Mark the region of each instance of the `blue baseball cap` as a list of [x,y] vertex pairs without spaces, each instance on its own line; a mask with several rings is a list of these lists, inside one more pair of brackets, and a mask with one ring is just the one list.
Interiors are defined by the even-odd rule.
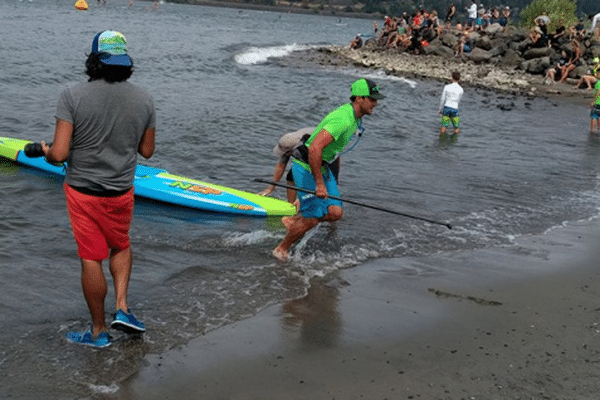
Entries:
[[92,53],[98,53],[101,62],[106,65],[127,66],[132,66],[132,61],[127,52],[127,45],[125,36],[121,32],[107,30],[99,33],[94,37],[92,44]]

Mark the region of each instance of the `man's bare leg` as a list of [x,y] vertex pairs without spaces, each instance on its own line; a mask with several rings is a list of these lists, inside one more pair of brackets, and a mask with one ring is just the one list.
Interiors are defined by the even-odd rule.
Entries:
[[285,262],[289,257],[289,248],[307,232],[319,223],[318,218],[304,218],[300,215],[294,217],[287,217],[285,218],[295,219],[288,225],[286,225],[287,229],[287,233],[283,240],[273,251],[273,255],[278,259]]
[[106,330],[105,319],[105,314],[104,303],[107,292],[107,283],[102,268],[102,262],[100,261],[81,259],[82,271],[81,278],[83,291],[92,319],[92,335],[96,336],[101,332]]
[[288,230],[286,236],[283,240],[273,251],[273,255],[278,259],[285,262],[289,257],[289,248],[306,233],[320,222],[333,222],[341,219],[343,212],[342,208],[338,206],[330,206],[326,215],[320,219],[314,218],[304,218],[301,214],[291,217],[284,217],[282,220]]
[[115,290],[115,305],[117,310],[120,309],[127,313],[128,310],[127,296],[132,267],[132,254],[131,247],[127,248],[127,249],[120,251],[111,250],[109,261],[110,272],[111,272],[113,278]]

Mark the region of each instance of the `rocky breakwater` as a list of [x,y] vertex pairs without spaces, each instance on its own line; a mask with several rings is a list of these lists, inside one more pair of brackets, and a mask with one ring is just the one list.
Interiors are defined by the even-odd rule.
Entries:
[[[593,58],[600,55],[600,42],[589,37],[579,41],[573,41],[566,35],[555,40],[554,46],[533,47],[528,30],[511,27],[502,30],[498,25],[492,25],[487,30],[468,33],[468,40],[472,47],[471,51],[455,58],[455,54],[462,32],[454,30],[447,30],[420,49],[419,54],[378,45],[374,40],[367,41],[365,45],[358,49],[352,49],[348,46],[337,46],[323,47],[313,51],[313,58],[317,58],[321,64],[350,64],[356,66],[385,70],[389,74],[410,78],[431,79],[448,81],[452,70],[460,70],[462,83],[471,86],[518,94],[530,95],[560,94],[570,96],[592,95],[575,87],[581,76],[590,73]],[[558,62],[564,50],[568,55],[575,53],[574,45],[579,47],[580,61],[575,69],[571,71],[565,84],[557,85],[544,83],[546,71]]]

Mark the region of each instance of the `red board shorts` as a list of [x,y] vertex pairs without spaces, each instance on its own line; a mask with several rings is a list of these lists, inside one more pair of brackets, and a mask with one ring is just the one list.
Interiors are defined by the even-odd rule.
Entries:
[[101,197],[80,193],[65,183],[64,188],[69,216],[76,243],[78,247],[78,254],[80,258],[88,260],[101,261],[109,257],[109,249],[120,251],[127,249],[130,245],[129,231],[133,214],[134,198],[134,192],[132,188],[124,194],[116,197]]

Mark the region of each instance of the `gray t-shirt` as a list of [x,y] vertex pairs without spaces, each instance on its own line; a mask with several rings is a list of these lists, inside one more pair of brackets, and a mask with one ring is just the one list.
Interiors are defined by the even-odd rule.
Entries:
[[109,190],[128,190],[133,184],[137,159],[138,146],[146,129],[155,127],[155,110],[152,96],[144,89],[128,82],[109,83],[101,79],[90,82],[80,83],[67,88],[60,94],[55,117],[73,124],[74,130],[67,162],[67,171],[65,181],[69,185],[96,191]]

